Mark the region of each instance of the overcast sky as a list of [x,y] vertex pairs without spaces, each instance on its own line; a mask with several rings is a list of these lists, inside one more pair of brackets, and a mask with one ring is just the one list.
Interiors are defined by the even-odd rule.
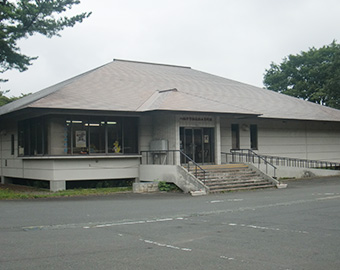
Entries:
[[299,53],[313,47],[318,48],[331,43],[334,39],[340,42],[340,0],[142,0],[81,0],[81,4],[72,9],[70,14],[86,11],[93,11],[92,15],[82,23],[61,32],[61,37],[48,38],[38,35],[23,40],[19,43],[22,53],[39,57],[28,70],[22,73],[13,70],[2,74],[9,82],[1,85],[1,90],[11,89],[9,96],[17,96],[21,93],[35,92],[52,85],[107,63],[115,59],[121,59],[188,66],[192,68],[242,82],[262,87],[263,75],[271,62],[280,63],[285,56]]

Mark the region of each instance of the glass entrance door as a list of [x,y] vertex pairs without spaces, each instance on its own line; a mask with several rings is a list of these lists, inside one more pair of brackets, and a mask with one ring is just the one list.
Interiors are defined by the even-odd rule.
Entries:
[[[213,132],[213,128],[186,128],[182,127],[180,130],[181,150],[189,157],[197,163],[214,163],[214,152],[213,154],[214,147]],[[189,162],[182,157],[182,163]]]

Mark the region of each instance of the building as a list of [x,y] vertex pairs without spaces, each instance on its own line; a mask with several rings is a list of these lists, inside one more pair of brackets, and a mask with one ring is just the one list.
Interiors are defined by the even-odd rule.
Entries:
[[[0,108],[0,142],[1,162],[0,173],[3,184],[17,178],[26,179],[46,180],[50,182],[50,189],[55,191],[65,189],[68,181],[113,179],[160,180],[161,175],[170,181],[178,176],[172,172],[160,174],[161,168],[149,170],[142,164],[170,164],[178,169],[181,163],[193,162],[199,164],[221,164],[226,158],[231,149],[250,149],[259,155],[333,162],[340,162],[340,111],[267,90],[209,74],[186,67],[119,60],[112,62],[6,105]],[[278,177],[293,176],[301,176],[305,169],[281,168],[278,172]],[[323,170],[322,174],[329,174],[338,172]],[[142,159],[148,159],[147,163],[140,164]]]

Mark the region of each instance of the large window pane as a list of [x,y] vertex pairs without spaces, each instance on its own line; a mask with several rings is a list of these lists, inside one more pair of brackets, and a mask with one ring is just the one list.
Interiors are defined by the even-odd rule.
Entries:
[[107,121],[107,125],[108,143],[108,153],[121,153],[123,152],[122,145],[122,121],[119,119],[112,119],[109,121]]
[[204,163],[210,163],[214,162],[214,129],[212,128],[204,128],[203,130],[203,134],[204,152]]
[[47,154],[47,121],[43,118],[36,118],[27,120],[20,121],[18,127],[18,156],[29,155],[42,155]]
[[88,154],[88,122],[83,120],[72,120],[72,124],[73,140],[73,154]]
[[89,152],[92,153],[105,153],[105,121],[100,121],[90,120],[87,124],[89,128],[90,136],[90,143]]
[[126,153],[138,153],[138,123],[136,118],[125,118],[124,121],[124,129],[123,133],[124,137],[124,147],[123,152]]

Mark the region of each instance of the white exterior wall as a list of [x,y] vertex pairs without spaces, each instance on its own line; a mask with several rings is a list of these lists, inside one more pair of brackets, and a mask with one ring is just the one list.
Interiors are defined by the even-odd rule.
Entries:
[[266,120],[262,120],[258,122],[259,154],[306,159],[340,162],[340,124],[336,123],[316,122],[298,121]]
[[231,125],[234,124],[238,124],[239,126],[240,140],[240,149],[250,149],[250,135],[249,124],[258,124],[253,121],[257,121],[255,119],[252,121],[248,120],[230,119],[232,118],[221,117],[220,121],[221,129],[221,151],[229,153],[232,148],[232,138]]
[[221,145],[221,152],[225,152],[229,153],[232,148],[232,141],[231,124],[230,120],[223,118],[222,117],[220,121]]
[[169,150],[179,149],[179,144],[176,139],[179,132],[180,131],[176,129],[176,117],[174,114],[160,113],[158,114],[153,116],[153,140],[167,140],[169,144],[169,146],[168,144]]
[[239,120],[235,119],[221,118],[221,144],[222,152],[229,153],[232,146],[231,124],[239,124],[240,130],[240,149],[250,149],[250,135],[249,124],[255,124],[258,126],[258,148],[255,152],[259,154],[304,159],[320,160],[329,161],[340,162],[340,123],[284,120],[258,119]]
[[89,156],[79,157],[74,157],[52,157],[38,158],[40,157],[23,158],[24,162],[22,172],[23,170],[23,177],[29,179],[33,179],[54,181],[95,180],[121,179],[126,178],[138,178],[139,160],[139,156],[103,157],[93,157]]
[[139,136],[139,147],[140,151],[146,151],[150,150],[150,142],[154,140],[166,140],[169,144],[168,146],[170,150],[179,149],[179,142],[177,142],[176,116],[173,114],[161,113],[156,114],[152,114],[140,117]]

